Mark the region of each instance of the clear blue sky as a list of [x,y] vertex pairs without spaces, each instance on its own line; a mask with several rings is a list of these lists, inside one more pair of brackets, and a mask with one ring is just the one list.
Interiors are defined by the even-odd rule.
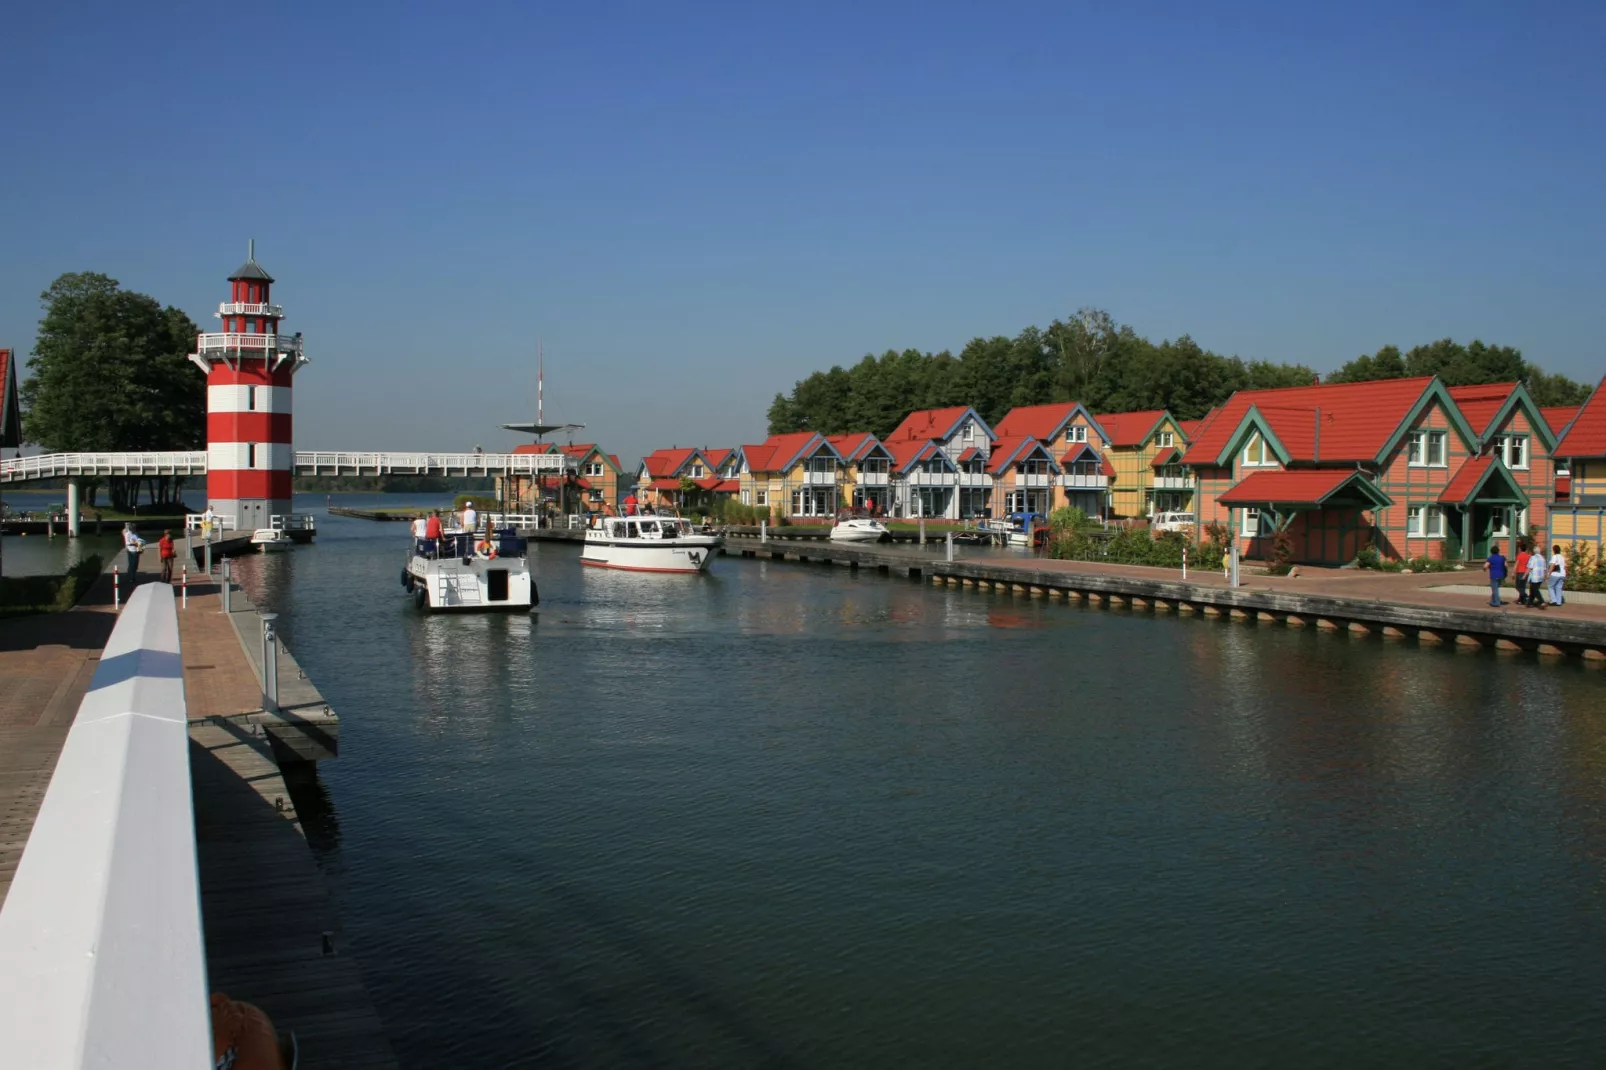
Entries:
[[0,345],[31,349],[39,293],[60,271],[97,269],[182,308],[206,328],[251,236],[315,362],[298,377],[296,439],[301,448],[451,448],[512,443],[494,425],[532,416],[537,335],[546,339],[548,416],[574,419],[629,462],[654,446],[759,441],[769,398],[810,371],[891,347],[950,348],[1096,305],[1155,339],[1188,333],[1215,350],[1331,368],[1362,351],[1450,336],[1516,345],[1548,369],[1595,381],[1605,370],[1606,6],[1596,4],[654,4],[285,4],[242,18],[223,5],[14,4],[0,20]]

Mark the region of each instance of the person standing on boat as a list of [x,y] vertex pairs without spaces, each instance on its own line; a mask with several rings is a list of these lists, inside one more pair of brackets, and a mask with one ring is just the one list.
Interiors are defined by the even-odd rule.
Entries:
[[415,538],[420,539],[426,538],[427,522],[424,514],[419,514],[412,523],[412,533]]
[[431,512],[425,523],[424,539],[439,540],[442,536],[442,525],[439,510]]
[[462,529],[467,532],[473,532],[477,530],[478,524],[478,515],[471,500],[466,502],[461,515]]

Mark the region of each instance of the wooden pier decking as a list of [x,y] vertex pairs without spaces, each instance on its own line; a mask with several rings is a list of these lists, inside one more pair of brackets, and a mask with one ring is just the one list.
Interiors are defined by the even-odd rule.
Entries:
[[1238,620],[1416,639],[1425,644],[1451,643],[1606,663],[1606,605],[1572,603],[1546,613],[1512,605],[1498,609],[1479,604],[1478,596],[1434,587],[1460,587],[1455,574],[1400,575],[1352,570],[1302,570],[1298,577],[1253,576],[1234,589],[1219,572],[1196,572],[1183,582],[1178,570],[1024,557],[965,558],[961,550],[950,563],[941,548],[865,547],[826,542],[786,543],[730,536],[723,551],[728,556],[823,563],[870,569],[944,585],[1018,595],[1056,598],[1141,611],[1192,613]]

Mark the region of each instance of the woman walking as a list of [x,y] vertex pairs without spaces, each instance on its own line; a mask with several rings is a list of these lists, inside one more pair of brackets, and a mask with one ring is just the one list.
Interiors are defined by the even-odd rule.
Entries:
[[1559,544],[1553,544],[1553,552],[1549,562],[1549,573],[1548,582],[1550,597],[1550,605],[1559,606],[1564,604],[1563,593],[1564,582],[1567,574],[1567,564],[1566,559]]
[[1529,560],[1528,576],[1530,596],[1529,606],[1533,608],[1545,610],[1544,590],[1548,569],[1547,559],[1540,544],[1531,554]]
[[1527,540],[1520,540],[1517,544],[1517,551],[1514,561],[1513,581],[1517,592],[1517,604],[1522,605],[1529,605],[1529,597],[1528,574],[1531,551]]

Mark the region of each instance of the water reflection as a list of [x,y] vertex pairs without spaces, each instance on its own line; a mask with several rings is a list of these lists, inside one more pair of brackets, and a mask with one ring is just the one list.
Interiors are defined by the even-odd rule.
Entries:
[[420,616],[400,594],[392,545],[381,529],[335,519],[316,548],[247,567],[260,594],[285,612],[287,641],[343,715],[343,756],[321,772],[339,811],[338,836],[316,838],[337,883],[348,929],[406,1062],[423,1067],[558,1064],[1064,1065],[1065,1059],[1113,1066],[1587,1065],[1604,1010],[1606,755],[1598,677],[1580,669],[1270,627],[1125,614],[791,564],[722,560],[708,577],[649,578],[580,569],[567,546],[539,551],[540,610],[527,616]]

